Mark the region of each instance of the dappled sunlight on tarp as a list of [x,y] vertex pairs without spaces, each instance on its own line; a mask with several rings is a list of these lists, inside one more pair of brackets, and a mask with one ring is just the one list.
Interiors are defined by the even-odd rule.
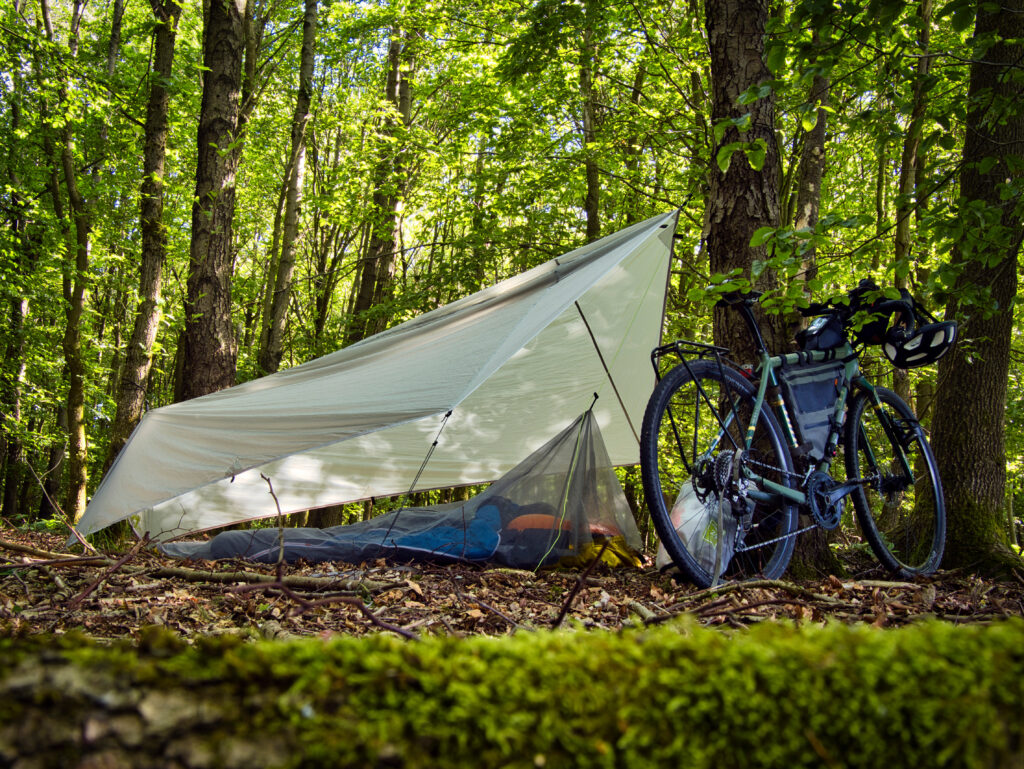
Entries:
[[366,521],[323,529],[265,529],[225,531],[206,542],[167,543],[161,548],[170,555],[194,559],[247,558],[263,562],[332,560],[356,562],[385,556],[402,560],[483,561],[532,570],[564,561],[576,565],[596,557],[605,541],[614,551],[616,563],[637,563],[635,553],[640,549],[640,537],[591,412],[587,411],[480,494],[468,501],[394,511]]
[[595,409],[613,465],[637,461],[639,423],[654,380],[648,353],[659,341],[676,211],[633,226],[520,275],[327,356],[265,378],[148,413],[100,485],[77,528],[85,535],[130,516],[137,529],[162,539],[242,520],[271,516],[278,511],[263,476],[269,478],[284,513],[412,490],[436,488],[495,480],[591,404],[593,392],[600,396]]

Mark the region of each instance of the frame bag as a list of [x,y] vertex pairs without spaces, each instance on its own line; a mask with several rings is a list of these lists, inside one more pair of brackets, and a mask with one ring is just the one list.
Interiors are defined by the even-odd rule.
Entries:
[[827,361],[780,368],[777,373],[779,382],[796,435],[801,444],[811,444],[809,454],[816,462],[824,458],[826,445],[835,412],[836,401],[841,388],[845,383],[845,365],[841,362]]

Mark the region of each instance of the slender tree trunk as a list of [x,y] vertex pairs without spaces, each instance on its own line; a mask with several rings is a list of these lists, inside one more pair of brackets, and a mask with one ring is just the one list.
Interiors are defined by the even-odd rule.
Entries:
[[275,209],[270,252],[268,259],[268,265],[262,292],[262,298],[257,320],[259,329],[259,346],[258,361],[263,359],[268,344],[269,328],[267,319],[271,318],[272,314],[275,291],[280,263],[280,248],[285,202],[287,198],[293,158],[288,158],[286,162],[285,174],[280,187]]
[[[825,168],[827,123],[830,85],[829,78],[817,73],[813,78],[808,101],[818,104],[816,123],[810,131],[805,132],[798,172],[796,196],[796,207],[793,224],[795,229],[814,231],[818,223],[821,201],[821,188]],[[817,276],[816,251],[812,244],[802,256],[805,282],[813,279]]]
[[[929,54],[932,0],[922,0],[917,10],[920,26],[918,39],[919,53],[913,85],[911,114],[901,153],[899,180],[895,211],[896,220],[894,240],[895,272],[895,284],[897,288],[908,288],[907,276],[914,260],[912,250],[911,222],[917,201],[916,189],[918,156],[920,150],[923,122],[928,101],[925,88],[930,69],[930,58]],[[893,373],[893,388],[901,397],[910,402],[912,398],[910,381],[906,371],[895,369]]]
[[197,139],[198,151],[195,198],[193,203],[189,274],[187,284],[186,312],[181,397],[187,400],[234,384],[237,350],[231,315],[231,286],[233,269],[232,228],[235,206],[236,176],[240,153],[240,107],[246,39],[244,32],[247,11],[246,0],[210,2],[204,37],[204,84]]
[[[634,186],[627,195],[625,222],[631,224],[639,220],[639,210],[641,206],[639,170],[641,155],[640,137],[636,132],[628,137],[624,151],[625,157],[626,176],[630,184]],[[634,77],[629,100],[634,110],[638,109],[647,73],[646,64],[642,59],[638,64]]]
[[291,146],[280,260],[276,271],[270,315],[263,320],[267,327],[266,346],[261,349],[259,365],[264,374],[275,372],[279,367],[283,349],[282,345],[291,291],[291,284],[294,267],[303,189],[306,152],[306,134],[312,96],[317,18],[317,0],[305,0],[305,13],[303,23],[303,39],[300,63],[299,84],[291,131]]
[[117,405],[104,471],[109,468],[141,418],[145,406],[146,386],[152,363],[152,348],[159,324],[162,275],[167,249],[167,236],[163,218],[163,182],[168,131],[169,94],[165,86],[172,73],[177,23],[182,9],[173,1],[150,0],[155,18],[153,68],[146,115],[140,209],[140,222],[142,246],[138,305],[132,334],[118,386]]
[[1018,160],[1024,153],[1024,90],[1019,67],[1024,55],[1024,0],[1009,0],[1000,4],[978,3],[974,41],[987,44],[977,50],[971,68],[967,124],[960,181],[962,208],[984,206],[994,217],[993,223],[982,229],[970,229],[953,249],[953,263],[962,267],[957,289],[987,291],[996,309],[990,313],[977,306],[961,305],[954,298],[946,313],[963,315],[960,346],[941,360],[932,439],[945,491],[949,518],[945,566],[997,570],[1015,558],[1003,559],[1008,552],[1003,512],[1006,501],[1005,409],[1008,381],[1009,357],[1018,280],[1018,262],[1024,225],[1019,206],[1007,205],[1005,197],[1023,182]]
[[[62,343],[68,386],[66,413],[68,437],[68,485],[63,511],[71,520],[77,520],[85,508],[87,488],[87,445],[85,423],[85,364],[82,347],[82,322],[89,279],[89,257],[91,224],[89,208],[79,189],[75,161],[75,138],[70,120],[64,127],[54,176],[60,175],[67,193],[73,232],[66,239],[67,251],[63,279],[63,293],[66,322]],[[84,0],[75,0],[69,22],[68,49],[71,60],[77,58],[79,42],[79,27],[85,7]],[[47,39],[52,42],[55,38],[47,0],[41,0],[40,7]],[[51,177],[51,192],[54,196],[55,214],[62,215],[56,178]],[[60,87],[60,100],[62,104],[67,100],[66,88]]]
[[[712,273],[728,273],[737,268],[749,279],[753,260],[768,258],[764,247],[750,248],[751,237],[759,227],[779,225],[779,156],[774,127],[775,98],[772,93],[750,104],[740,106],[737,99],[749,88],[772,79],[764,60],[768,0],[707,0],[705,9],[711,61],[712,124],[738,118],[749,112],[752,119],[749,130],[741,134],[735,127],[729,127],[714,150],[710,166],[710,187],[707,204],[707,245]],[[716,344],[731,348],[739,359],[752,360],[753,348],[746,328],[735,313],[716,307],[714,314],[714,339]],[[727,170],[723,172],[715,161],[720,147],[736,141],[753,142],[761,139],[766,154],[763,168],[755,170],[741,151],[733,154]],[[786,325],[780,318],[761,318],[762,325],[769,347],[780,350],[789,342]],[[770,288],[773,277],[765,270],[757,288]]]
[[[27,369],[25,324],[29,314],[29,303],[23,286],[10,301],[9,340],[6,351],[0,406],[5,412],[0,419],[0,434],[4,438],[0,443],[4,450],[3,498],[0,516],[9,519],[18,513],[18,486],[22,478],[23,442],[18,432],[22,419],[22,390]],[[9,223],[11,241],[16,244],[18,264],[16,273],[19,278],[27,277],[35,260],[34,251],[26,235],[25,203],[21,191],[21,180],[17,170],[20,142],[15,139],[8,148],[8,178],[12,189]],[[11,73],[13,84],[9,108],[11,135],[16,138],[21,129],[21,111],[22,83],[18,73]]]
[[[796,201],[793,224],[796,229],[815,230],[819,217],[821,202],[821,189],[826,160],[827,112],[830,101],[830,80],[819,73],[813,77],[808,99],[810,103],[818,105],[815,126],[804,134],[800,161],[797,172]],[[797,539],[790,572],[797,576],[814,577],[824,573],[833,573],[840,570],[841,566],[830,548],[831,533],[819,528],[811,531]],[[802,256],[804,282],[812,280],[818,275],[815,249],[812,244]],[[814,43],[819,43],[815,32]]]
[[[40,503],[39,518],[43,520],[53,518],[58,511],[56,506],[58,501],[66,459],[66,444],[55,440],[50,446],[43,479],[43,493]],[[63,408],[57,410],[56,421],[57,433],[63,435],[67,430],[67,411]]]
[[580,72],[579,79],[582,110],[582,147],[584,159],[586,190],[584,207],[587,219],[586,235],[588,243],[600,237],[601,228],[600,219],[600,186],[599,167],[593,154],[596,137],[596,96],[593,82],[594,70],[597,65],[596,17],[598,10],[596,0],[585,0],[585,26],[583,43],[580,53]]
[[75,233],[73,253],[69,253],[70,275],[66,281],[65,308],[67,322],[63,339],[63,349],[69,380],[67,408],[69,440],[69,482],[64,509],[70,519],[77,521],[85,508],[87,488],[87,444],[85,422],[85,365],[82,346],[82,320],[86,299],[86,290],[89,279],[89,240],[91,228],[90,218],[85,201],[78,188],[74,165],[74,138],[69,128],[66,132],[61,159]]
[[898,196],[896,203],[896,223],[894,247],[897,264],[907,264],[911,258],[911,219],[915,206],[918,157],[926,108],[928,103],[925,87],[930,71],[930,58],[929,54],[932,0],[922,0],[917,10],[921,25],[918,39],[919,53],[913,87],[912,110],[904,141],[901,156]]
[[[408,182],[404,147],[393,155],[388,155],[378,163],[373,194],[370,238],[361,269],[352,319],[347,336],[347,343],[356,342],[386,327],[386,318],[380,317],[370,321],[366,312],[391,296],[391,283],[400,242],[399,206]],[[414,63],[411,50],[411,33],[404,34],[395,29],[389,45],[388,60],[389,64],[384,97],[394,111],[384,118],[380,133],[387,139],[381,151],[388,153],[393,142],[404,144],[399,132],[410,125],[412,116],[411,79]]]

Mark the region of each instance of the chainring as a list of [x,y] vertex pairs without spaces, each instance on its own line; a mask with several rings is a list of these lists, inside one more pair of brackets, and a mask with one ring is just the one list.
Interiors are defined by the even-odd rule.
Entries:
[[839,486],[838,482],[822,471],[816,471],[808,478],[805,488],[808,508],[814,521],[823,529],[827,530],[836,529],[840,525],[843,509],[843,498],[831,503],[827,494]]

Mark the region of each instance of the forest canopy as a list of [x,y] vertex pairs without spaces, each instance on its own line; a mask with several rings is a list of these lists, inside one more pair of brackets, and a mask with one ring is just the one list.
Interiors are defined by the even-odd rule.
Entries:
[[[720,3],[714,6],[744,30],[750,6],[764,7],[762,77],[732,100],[733,116],[715,119],[708,20],[711,6],[695,0],[601,0],[344,2],[340,0],[230,0],[205,7],[196,0],[11,0],[0,12],[0,296],[3,517],[11,522],[77,516],[143,411],[316,358],[656,213],[681,208],[664,335],[712,340],[711,283],[773,280],[767,305],[789,318],[798,302],[841,294],[867,276],[888,287],[906,287],[933,311],[965,321],[961,347],[948,366],[901,373],[866,355],[869,374],[907,394],[928,425],[938,396],[947,435],[975,418],[953,407],[977,393],[956,371],[1002,372],[993,393],[999,418],[976,428],[995,460],[983,512],[1005,539],[1012,536],[1013,494],[1024,488],[1021,311],[1016,298],[1022,212],[1022,4],[870,2]],[[707,241],[714,175],[742,165],[772,181],[778,213],[748,239],[756,254],[745,269],[713,270]],[[962,391],[941,400],[950,380]]]

